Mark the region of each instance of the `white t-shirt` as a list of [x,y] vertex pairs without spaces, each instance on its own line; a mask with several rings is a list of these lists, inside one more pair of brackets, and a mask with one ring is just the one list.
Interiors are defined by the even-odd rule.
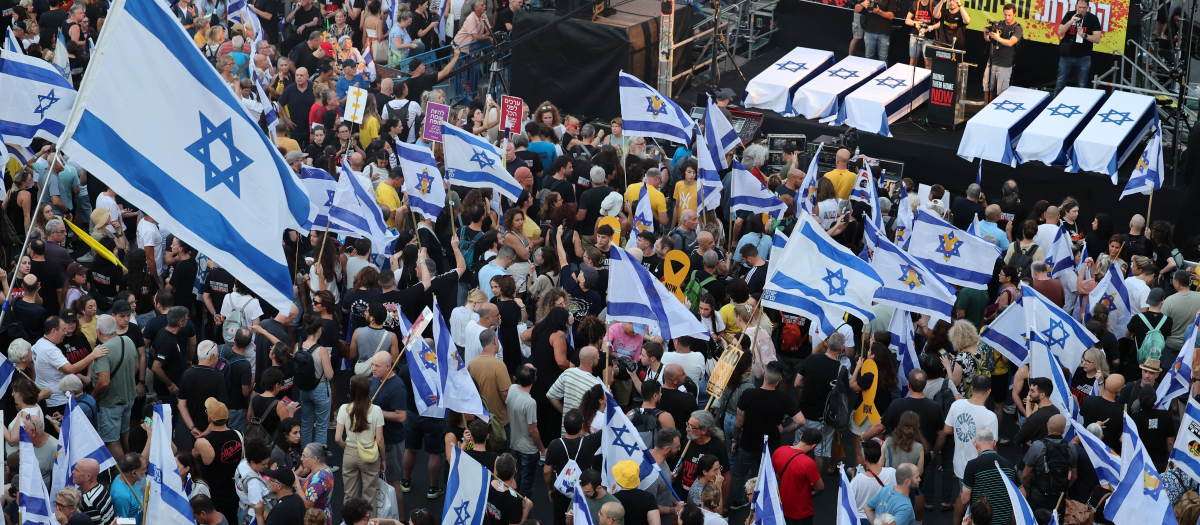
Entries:
[[1124,279],[1124,284],[1128,291],[1131,309],[1136,313],[1139,312],[1144,308],[1148,308],[1146,301],[1150,292],[1150,287],[1141,279],[1135,276],[1131,276]]
[[60,349],[45,338],[41,338],[33,345],[32,350],[35,364],[36,384],[39,388],[49,388],[53,394],[47,399],[47,406],[54,407],[65,405],[67,401],[66,396],[58,390],[59,381],[66,375],[59,369],[63,366],[70,364]]
[[234,306],[243,308],[243,325],[248,326],[253,324],[253,320],[261,318],[263,314],[259,301],[251,296],[247,295],[243,295],[237,292],[231,292],[222,303],[220,315],[227,317],[232,313]]
[[[469,322],[465,325],[462,333],[464,353],[463,351],[464,362],[469,363],[476,357],[482,354],[482,347],[480,344],[479,336],[487,328],[480,325],[476,322],[479,318],[477,313],[475,321]],[[501,346],[497,353],[497,358],[503,359],[503,350]],[[497,341],[498,346],[500,341]]]
[[1034,243],[1043,249],[1043,253],[1049,253],[1055,237],[1059,230],[1060,226],[1056,224],[1043,224],[1038,226],[1038,231],[1034,238]]
[[147,246],[154,247],[154,260],[157,272],[161,274],[165,273],[166,269],[164,261],[165,250],[162,248],[165,243],[165,234],[158,224],[145,220],[139,222],[137,230],[137,241],[139,249],[143,249]]
[[[102,208],[109,210],[109,220],[111,221],[115,220],[120,221],[122,220],[120,208],[114,198],[110,197],[106,194],[102,194],[97,197],[96,206],[97,209]],[[106,231],[111,234],[115,234],[116,230],[110,225],[106,227]]]
[[[946,380],[945,378],[929,379],[922,393],[928,399],[932,400],[936,394],[940,391],[942,384]],[[955,396],[961,395],[956,386],[951,382],[948,387]]]
[[466,329],[469,324],[473,324],[479,320],[479,315],[463,305],[452,310],[452,314],[449,323],[452,339],[457,346],[466,348]]
[[668,365],[675,364],[681,365],[686,374],[698,385],[702,382],[705,371],[705,360],[703,355],[694,351],[686,353],[680,353],[673,351],[663,353],[661,361],[664,367]]
[[263,500],[263,499],[269,492],[266,484],[259,479],[250,479],[246,484],[246,490],[243,490],[243,479],[252,474],[252,470],[244,458],[238,465],[235,475],[235,489],[241,503],[247,506],[247,513],[253,516],[254,510],[252,506]]
[[973,440],[980,429],[990,430],[994,435],[998,435],[998,422],[994,413],[983,406],[974,405],[967,399],[954,401],[944,424],[950,426],[954,429],[953,436],[955,440],[954,461],[955,476],[962,480],[966,464],[977,457],[978,453],[973,446]]
[[[864,511],[867,502],[879,492],[884,486],[896,484],[896,472],[895,468],[889,467],[883,467],[878,475],[878,479],[865,472],[857,474],[850,483],[850,488],[855,497],[855,501],[858,503],[860,512]],[[884,485],[879,485],[881,481]]]

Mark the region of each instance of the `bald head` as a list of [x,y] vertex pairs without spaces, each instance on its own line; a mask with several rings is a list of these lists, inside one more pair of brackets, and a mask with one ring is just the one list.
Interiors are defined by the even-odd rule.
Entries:
[[387,367],[390,367],[392,363],[392,358],[389,352],[377,352],[372,358],[372,363],[375,364]]
[[1060,414],[1056,414],[1049,419],[1047,425],[1047,430],[1049,434],[1056,435],[1062,435],[1065,430],[1067,422],[1066,418]]
[[583,370],[591,371],[598,360],[598,349],[591,346],[587,346],[580,349],[579,356],[580,368]]
[[1125,385],[1125,380],[1122,374],[1111,374],[1105,381],[1104,386],[1106,393],[1115,397]]
[[700,231],[697,235],[697,242],[699,246],[711,248],[714,241],[713,235],[707,231]]
[[844,165],[848,164],[851,157],[851,153],[848,149],[842,148],[837,151],[836,156],[836,162],[840,168],[844,169]]
[[682,384],[685,373],[683,367],[678,364],[671,364],[666,366],[663,377],[666,384],[670,385],[674,388]]
[[993,204],[988,206],[985,210],[985,222],[997,222],[1001,215],[1001,209],[997,204]]
[[72,481],[79,486],[82,491],[86,492],[97,485],[97,478],[100,471],[97,460],[89,458],[84,458],[77,463],[72,473]]
[[1140,234],[1146,223],[1145,218],[1139,214],[1132,216],[1130,223],[1130,227],[1131,233]]
[[617,501],[610,501],[603,505],[600,510],[600,516],[611,519],[613,525],[622,525],[625,512],[622,504]]

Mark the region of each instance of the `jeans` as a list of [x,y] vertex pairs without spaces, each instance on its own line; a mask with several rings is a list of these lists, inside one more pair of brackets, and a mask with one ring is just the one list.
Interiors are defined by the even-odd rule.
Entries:
[[733,463],[732,474],[733,477],[730,485],[731,503],[736,505],[745,501],[745,492],[744,487],[746,482],[749,478],[751,473],[757,475],[762,457],[761,447],[754,447],[751,449],[739,448],[736,459]]
[[539,461],[540,457],[538,453],[527,454],[519,452],[513,451],[513,455],[517,461],[517,470],[516,475],[517,489],[520,494],[527,497],[531,497],[535,478],[539,470]]
[[148,322],[152,319],[157,316],[157,311],[152,310],[144,314],[140,314],[136,316],[136,323],[139,330],[145,327]]
[[890,34],[878,34],[867,32],[864,39],[866,44],[865,53],[867,59],[875,59],[883,61],[886,65],[890,43]]
[[228,409],[228,426],[230,429],[239,431],[244,433],[248,423],[247,420],[247,409]]
[[725,433],[727,446],[727,454],[733,457],[732,448],[732,438],[736,437],[734,432],[736,420],[736,416],[727,412],[724,414],[723,429]]
[[328,382],[323,382],[311,391],[300,390],[301,418],[301,447],[315,441],[323,445],[327,444],[328,425],[331,405],[331,394]]
[[1090,72],[1091,60],[1090,56],[1077,57],[1069,56],[1060,56],[1055,92],[1055,96],[1062,92],[1063,88],[1072,80],[1076,82],[1076,87],[1084,88],[1087,87],[1088,76]]

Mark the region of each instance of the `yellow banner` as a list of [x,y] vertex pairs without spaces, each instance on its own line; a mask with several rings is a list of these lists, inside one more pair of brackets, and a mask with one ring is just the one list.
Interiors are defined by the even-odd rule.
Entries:
[[[1060,42],[1056,29],[1065,15],[1075,9],[1075,0],[1019,0],[1014,3],[1016,7],[1016,20],[1022,27],[1024,39],[1040,42],[1055,44]],[[1106,0],[1106,3],[1091,2],[1088,10],[1100,20],[1102,35],[1102,40],[1094,45],[1093,50],[1100,53],[1124,52],[1129,12],[1129,0]],[[965,0],[962,5],[967,10],[971,20],[967,28],[981,32],[990,20],[1003,20],[1003,6],[1008,2],[1000,0]]]

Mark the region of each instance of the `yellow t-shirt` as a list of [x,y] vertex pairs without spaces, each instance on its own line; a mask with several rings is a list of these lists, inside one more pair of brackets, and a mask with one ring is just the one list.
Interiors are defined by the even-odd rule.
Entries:
[[193,39],[197,46],[201,48],[206,45],[207,41],[206,37],[203,32],[198,32],[194,35]]
[[699,185],[694,183],[689,188],[685,181],[678,181],[675,186],[673,197],[676,203],[676,207],[680,210],[697,210],[697,205],[698,191]]
[[734,313],[734,308],[739,304],[732,301],[719,309],[719,314],[725,324],[727,334],[740,334],[742,330],[738,327]]
[[[655,188],[650,187],[648,191],[651,201],[651,206],[653,213],[657,214],[666,212],[666,200],[664,194]],[[625,195],[625,202],[632,204],[639,197],[643,183],[639,182],[628,186]]]
[[824,177],[828,178],[834,185],[838,198],[843,200],[848,199],[853,189],[857,176],[853,171],[836,169],[825,174]]
[[372,116],[367,118],[362,125],[359,135],[359,140],[361,145],[364,149],[368,147],[371,142],[379,135],[380,124],[379,119]]
[[278,137],[277,145],[285,149],[286,152],[289,153],[293,151],[302,151],[297,141],[293,139],[283,136]]
[[[386,182],[380,182],[376,189],[376,199],[378,204],[386,206],[391,210],[395,210],[402,206],[402,200],[396,189],[391,186]],[[394,221],[389,217],[386,222],[389,227],[396,227]]]

